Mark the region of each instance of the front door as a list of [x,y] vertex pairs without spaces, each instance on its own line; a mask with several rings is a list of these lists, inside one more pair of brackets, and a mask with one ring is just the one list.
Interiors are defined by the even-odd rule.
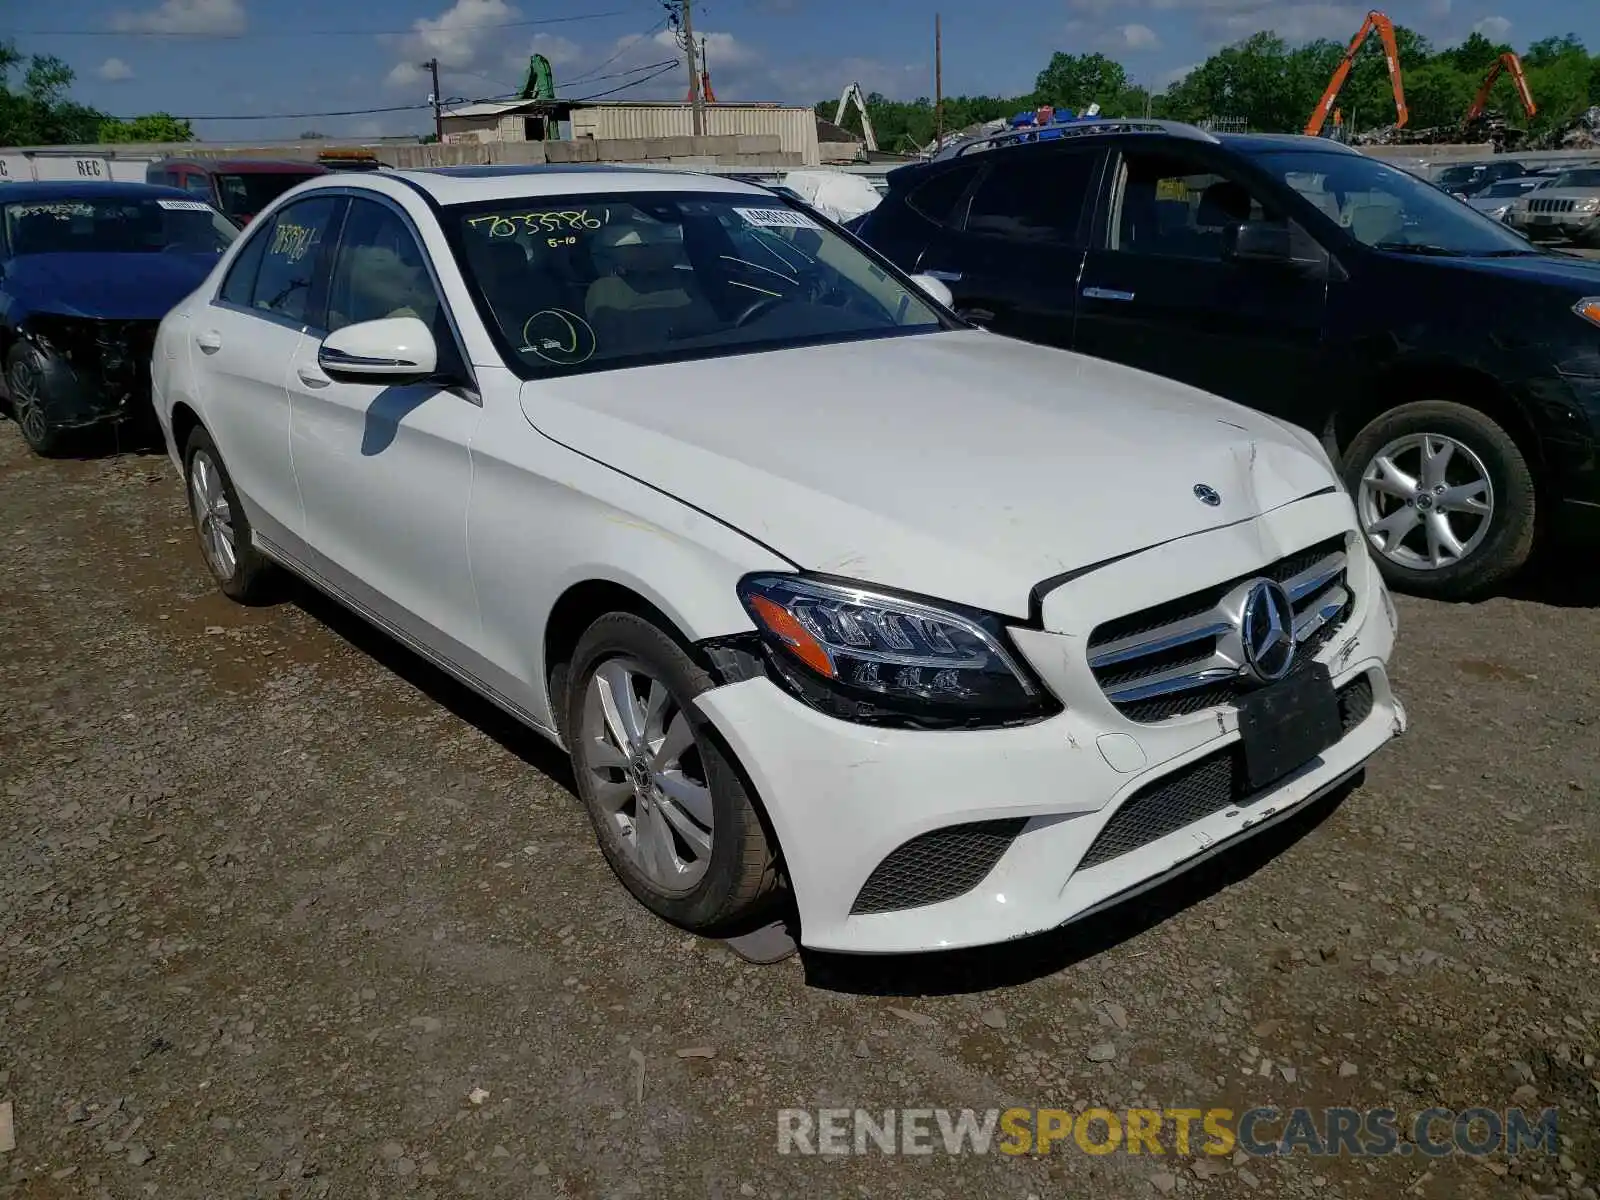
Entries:
[[1054,145],[993,151],[994,159],[974,190],[961,227],[941,233],[924,254],[917,270],[945,281],[953,293],[958,313],[998,333],[1064,348],[1072,344],[1077,279],[1081,269],[1091,198],[1099,176],[1102,154],[1082,146]]
[[[1329,269],[1328,255],[1300,226],[1283,216],[1257,189],[1188,152],[1133,148],[1124,153],[1112,182],[1111,203],[1086,258],[1080,284],[1074,349],[1161,374],[1290,420],[1305,424],[1316,407],[1306,402],[1323,368],[1323,330]],[[1240,225],[1262,224],[1287,231],[1292,260],[1267,262],[1234,257],[1229,244]]]
[[482,413],[476,395],[433,383],[391,384],[335,381],[318,366],[317,350],[327,333],[350,324],[394,316],[416,315],[434,329],[442,369],[466,372],[429,266],[408,220],[398,208],[374,198],[354,198],[339,239],[325,309],[296,352],[287,379],[292,402],[291,448],[305,510],[310,567],[411,636],[459,663],[471,659],[465,651],[479,644],[478,617],[465,536],[472,475],[469,445]]

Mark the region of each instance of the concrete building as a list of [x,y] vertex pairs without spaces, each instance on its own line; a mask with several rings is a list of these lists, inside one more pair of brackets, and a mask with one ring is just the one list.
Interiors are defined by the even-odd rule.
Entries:
[[[472,104],[443,110],[444,140],[448,143],[492,143],[538,141],[591,141],[610,144],[664,141],[679,143],[676,153],[629,154],[622,160],[678,158],[723,154],[724,140],[716,148],[683,149],[680,140],[692,136],[693,118],[689,104],[668,102],[590,102],[530,100]],[[744,146],[763,148],[745,153],[775,153],[796,165],[817,165],[821,162],[815,115],[809,108],[771,104],[716,103],[705,105],[706,139],[738,138]]]

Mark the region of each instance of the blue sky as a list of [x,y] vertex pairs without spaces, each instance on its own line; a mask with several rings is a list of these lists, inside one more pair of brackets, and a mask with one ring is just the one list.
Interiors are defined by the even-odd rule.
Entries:
[[[499,95],[518,87],[528,54],[540,51],[552,60],[562,95],[587,95],[642,79],[650,67],[679,57],[659,0],[396,0],[381,6],[353,0],[57,0],[0,5],[0,37],[12,37],[24,52],[58,54],[76,70],[78,99],[121,116],[162,109],[183,115],[318,113],[425,103],[429,85],[414,65],[434,55],[442,61],[444,96],[474,99]],[[838,94],[849,80],[900,99],[932,94],[933,12],[943,8],[946,92],[1025,92],[1052,51],[1103,51],[1120,59],[1137,81],[1160,88],[1224,44],[1267,27],[1294,41],[1323,35],[1343,40],[1354,34],[1368,6],[1315,0],[1013,0],[995,7],[924,0],[706,0],[695,9],[696,33],[705,35],[717,97],[807,102]],[[1600,51],[1600,4],[1595,0],[1391,0],[1385,11],[1444,45],[1477,28],[1522,48],[1541,37],[1572,31]],[[427,113],[402,111],[348,116],[200,122],[207,138],[292,138],[306,128],[344,136],[426,130]],[[687,82],[681,67],[618,95],[655,99],[682,97]]]

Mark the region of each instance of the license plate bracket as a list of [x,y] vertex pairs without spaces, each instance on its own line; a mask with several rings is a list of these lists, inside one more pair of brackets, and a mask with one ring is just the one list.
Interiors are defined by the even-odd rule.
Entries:
[[1249,790],[1255,793],[1299,769],[1339,741],[1342,734],[1338,705],[1329,670],[1325,664],[1313,664],[1279,682],[1246,695],[1240,702],[1238,713],[1242,750]]

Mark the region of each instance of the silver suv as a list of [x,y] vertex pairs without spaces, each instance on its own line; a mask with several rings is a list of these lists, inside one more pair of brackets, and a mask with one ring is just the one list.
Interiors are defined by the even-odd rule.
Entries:
[[1567,240],[1586,245],[1600,245],[1600,165],[1567,169],[1545,185],[1514,201],[1504,220],[1533,241]]

